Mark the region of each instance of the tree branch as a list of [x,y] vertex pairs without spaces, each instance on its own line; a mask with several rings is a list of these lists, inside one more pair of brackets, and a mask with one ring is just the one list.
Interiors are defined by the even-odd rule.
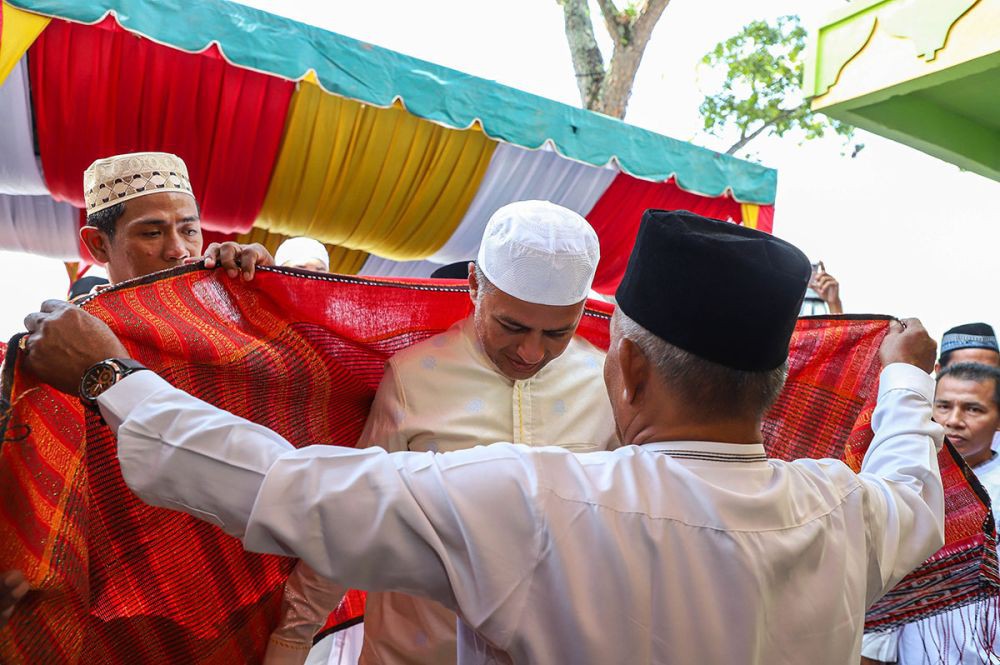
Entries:
[[585,108],[592,109],[599,103],[601,86],[606,73],[603,57],[595,37],[587,0],[557,0],[564,10],[565,30],[582,103]]
[[601,12],[608,32],[617,45],[620,34],[620,28],[619,17],[620,13],[613,0],[596,0]]
[[651,34],[653,29],[671,0],[647,0],[641,9],[635,23],[634,30],[636,35],[644,34],[647,40]]
[[612,37],[616,39],[609,67],[601,85],[600,103],[592,109],[619,119],[624,117],[634,81],[646,47],[656,24],[670,0],[646,0],[634,19],[617,25],[617,33],[612,33]]
[[748,135],[743,131],[740,139],[727,150],[725,154],[732,155],[758,136],[767,129],[773,126],[783,119],[788,117],[797,112],[805,106],[809,106],[807,101],[801,105],[792,109],[783,110],[773,118],[764,123],[759,127]]

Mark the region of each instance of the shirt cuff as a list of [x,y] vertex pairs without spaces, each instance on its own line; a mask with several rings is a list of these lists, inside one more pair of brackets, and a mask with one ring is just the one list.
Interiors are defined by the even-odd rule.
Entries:
[[917,393],[929,403],[933,403],[935,388],[935,381],[929,374],[913,365],[905,363],[893,363],[883,368],[880,377],[878,398],[880,402],[886,394],[895,390],[905,390]]
[[896,663],[898,656],[898,629],[881,633],[870,633],[863,636],[861,656],[881,662],[892,663]]
[[97,401],[102,415],[112,432],[117,434],[119,428],[132,410],[144,400],[162,390],[174,388],[166,381],[152,370],[139,370],[129,375],[98,396]]

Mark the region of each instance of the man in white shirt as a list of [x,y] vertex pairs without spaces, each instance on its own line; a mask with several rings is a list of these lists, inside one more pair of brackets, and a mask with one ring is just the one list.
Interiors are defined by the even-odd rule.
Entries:
[[[993,506],[1000,506],[1000,457],[992,447],[994,433],[1000,428],[1000,368],[978,363],[961,362],[949,364],[939,373],[934,404],[934,420],[944,427],[946,435],[971,468],[987,493]],[[865,636],[862,653],[865,663],[898,663],[902,665],[944,665],[1000,663],[1000,641],[997,637],[995,598],[970,604],[934,617],[914,622],[896,630]]]
[[[559,445],[578,452],[604,450],[616,444],[611,407],[603,382],[604,352],[575,335],[599,261],[599,241],[591,225],[577,213],[546,201],[520,201],[499,208],[486,225],[476,264],[466,264],[474,312],[445,332],[395,354],[387,364],[358,447],[380,446],[390,451],[446,452],[498,441],[536,445]],[[456,615],[438,602],[401,593],[370,593],[367,597],[360,662],[364,665],[448,664],[456,661]],[[343,590],[300,563],[288,584],[297,591],[285,607],[283,624],[272,635],[266,665],[292,665],[296,644],[299,655],[326,619]]]
[[146,502],[194,514],[236,536],[251,550],[298,556],[329,579],[369,591],[398,591],[431,598],[458,612],[460,663],[837,663],[857,661],[866,608],[943,544],[943,492],[936,459],[943,431],[930,419],[935,345],[915,319],[893,326],[882,347],[883,371],[872,424],[875,435],[858,475],[837,460],[768,461],[762,445],[761,416],[783,386],[790,338],[811,271],[807,258],[790,244],[757,231],[683,212],[646,211],[618,298],[604,375],[622,448],[581,456],[560,448],[499,444],[442,454],[315,446],[295,451],[282,437],[176,390],[152,372],[120,367],[125,350],[103,323],[66,304],[49,301],[25,320],[31,337],[28,369],[55,387],[96,403],[119,440],[119,461],[127,484]]

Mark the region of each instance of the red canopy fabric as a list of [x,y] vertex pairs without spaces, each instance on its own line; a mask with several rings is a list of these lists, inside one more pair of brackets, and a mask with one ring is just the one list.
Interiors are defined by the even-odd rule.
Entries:
[[772,234],[775,208],[773,204],[771,205],[761,205],[759,209],[757,224],[758,229]]
[[277,155],[294,83],[227,64],[215,46],[196,55],[162,46],[128,32],[110,16],[94,27],[54,19],[29,51],[30,76],[36,114],[36,132],[46,181],[53,197],[83,208],[82,173],[95,159],[119,153],[158,150],[175,153],[186,161],[206,228],[226,232],[246,232],[261,208]]
[[686,210],[717,219],[742,222],[741,204],[728,197],[709,198],[683,191],[672,180],[665,182],[649,182],[621,172],[586,217],[596,231],[600,241],[601,259],[593,285],[596,291],[611,295],[617,287],[624,273],[636,236],[643,212],[650,208],[670,210]]

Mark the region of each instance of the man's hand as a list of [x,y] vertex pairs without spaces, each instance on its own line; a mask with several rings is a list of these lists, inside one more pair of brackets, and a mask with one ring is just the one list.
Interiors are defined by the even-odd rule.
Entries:
[[254,278],[256,266],[275,266],[274,258],[263,245],[256,243],[244,245],[231,241],[221,243],[211,243],[203,254],[206,268],[222,267],[232,279],[242,274],[242,278],[248,281]]
[[105,323],[76,306],[59,300],[48,300],[42,304],[41,311],[30,314],[24,319],[24,324],[29,333],[23,346],[27,355],[25,361],[27,369],[44,382],[63,392],[76,395],[83,375],[93,364],[109,358],[126,358],[128,354],[123,345]]
[[16,603],[29,591],[30,587],[23,574],[17,570],[10,570],[0,574],[0,627],[3,627],[11,617]]
[[813,274],[809,285],[828,306],[830,314],[843,314],[843,308],[839,293],[839,282],[830,274],[826,272],[823,263],[820,261],[818,270]]
[[936,358],[937,344],[928,334],[918,319],[906,319],[901,322],[895,321],[891,322],[889,332],[884,339],[880,349],[880,356],[883,366],[895,363],[905,363],[913,365],[929,373],[933,370]]

